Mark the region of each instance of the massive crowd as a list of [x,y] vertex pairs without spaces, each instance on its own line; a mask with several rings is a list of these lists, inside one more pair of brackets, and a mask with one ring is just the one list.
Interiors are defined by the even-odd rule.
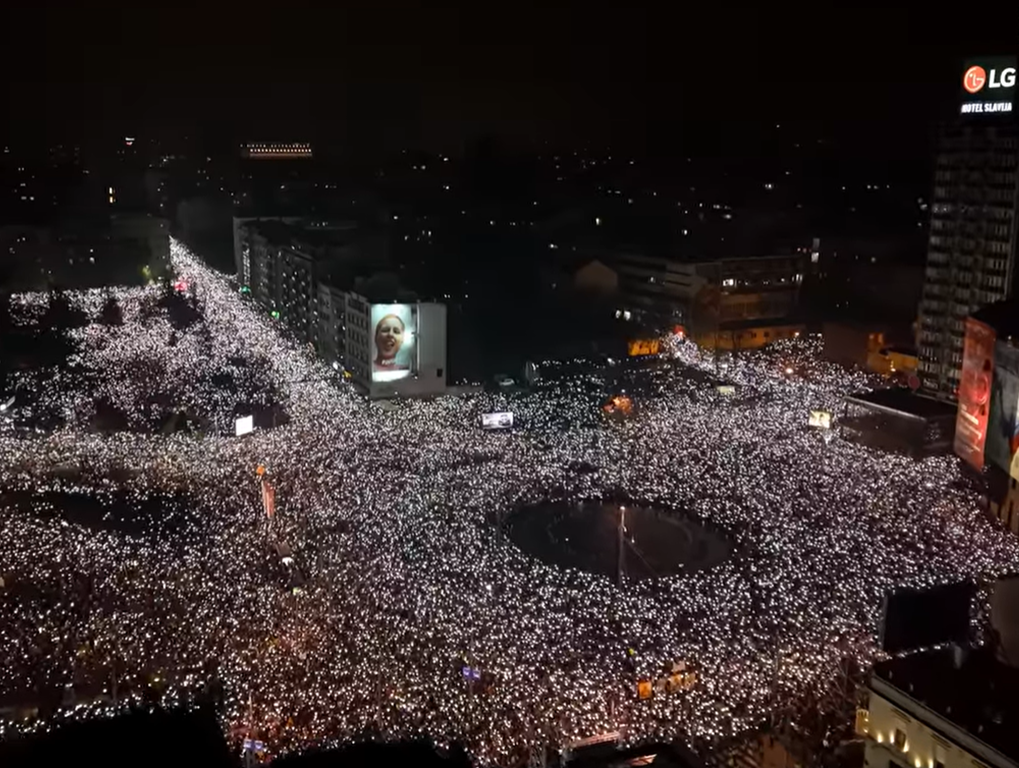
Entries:
[[[4,731],[45,727],[64,718],[99,716],[140,701],[187,702],[220,690],[229,736],[264,739],[273,754],[357,738],[427,736],[442,744],[459,739],[481,763],[509,762],[534,744],[560,745],[601,731],[624,730],[628,737],[718,738],[754,727],[778,708],[828,687],[843,657],[872,661],[881,596],[891,587],[990,577],[1019,567],[1019,544],[980,514],[977,497],[952,457],[916,459],[874,451],[806,427],[809,409],[837,410],[845,393],[873,382],[820,360],[814,340],[795,340],[721,362],[675,340],[663,362],[634,372],[612,363],[546,365],[544,378],[528,392],[449,397],[382,408],[367,401],[176,241],[172,260],[202,312],[202,321],[178,330],[143,309],[158,289],[121,291],[124,324],[79,329],[77,365],[92,372],[91,388],[126,409],[144,408],[154,386],[184,393],[218,425],[231,425],[240,394],[223,392],[209,368],[232,366],[235,377],[261,372],[290,418],[285,425],[246,435],[89,431],[74,415],[80,403],[62,402],[67,425],[50,434],[0,433],[0,640],[7,662],[0,669]],[[711,569],[619,586],[611,579],[540,563],[514,547],[499,522],[521,504],[557,499],[634,499],[704,521],[730,538],[730,558]],[[635,682],[657,677],[679,660],[698,672],[693,689],[638,699]],[[285,539],[306,579],[303,590],[287,589],[270,544]],[[599,408],[613,388],[626,388],[636,407],[625,420],[603,420]],[[508,432],[482,432],[478,416],[490,410],[513,410],[517,427]],[[276,490],[276,515],[266,519],[256,472],[262,464]],[[48,382],[32,407],[54,407],[63,389]],[[71,299],[94,320],[102,299],[84,292]],[[38,316],[42,296],[21,297],[22,316]],[[36,718],[23,719],[25,702],[44,702]],[[132,374],[140,367],[172,386]],[[727,393],[714,386],[720,378],[736,387]]]

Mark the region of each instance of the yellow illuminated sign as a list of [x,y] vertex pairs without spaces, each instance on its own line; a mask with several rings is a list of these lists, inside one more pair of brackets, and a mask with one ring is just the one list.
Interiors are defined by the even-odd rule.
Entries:
[[629,356],[640,356],[655,355],[659,353],[660,349],[660,341],[657,339],[645,339],[643,340],[636,340],[628,342],[628,352]]

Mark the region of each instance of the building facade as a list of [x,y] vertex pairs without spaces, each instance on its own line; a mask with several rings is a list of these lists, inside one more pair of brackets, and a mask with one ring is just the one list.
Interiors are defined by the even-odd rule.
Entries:
[[943,399],[955,398],[959,386],[965,318],[982,307],[1012,295],[1017,244],[1016,215],[1019,181],[1017,166],[1019,134],[1013,119],[992,119],[991,124],[975,118],[946,128],[941,135],[932,200],[928,254],[919,314],[920,322],[919,343],[920,375],[924,388]]
[[735,350],[755,348],[779,339],[797,336],[805,329],[796,319],[802,285],[809,266],[809,253],[804,252],[788,255],[719,259],[700,261],[679,261],[635,255],[621,255],[611,262],[619,277],[620,298],[624,309],[651,314],[666,324],[681,324],[692,339],[704,347]]
[[1019,736],[1013,728],[1017,711],[1014,692],[1019,686],[1018,671],[995,660],[990,653],[954,648],[919,653],[880,663],[875,667],[869,687],[867,708],[858,713],[857,732],[865,738],[865,767],[870,768],[1019,768]]
[[321,299],[325,299],[330,324],[342,326],[343,310],[342,294],[330,278],[349,272],[346,288],[350,289],[357,266],[370,267],[385,250],[373,235],[364,236],[351,221],[334,222],[295,218],[236,218],[234,222],[234,242],[237,279],[242,291],[287,325],[299,338],[312,344],[331,360],[339,360],[342,343],[337,342],[337,327],[323,327],[319,314]]
[[253,239],[258,233],[257,223],[274,221],[286,224],[298,224],[302,221],[301,217],[235,217],[232,221],[233,245],[235,267],[238,280],[242,286],[248,286],[254,292],[253,284],[258,278],[254,275],[252,261],[254,246]]
[[[376,271],[386,262],[387,240],[376,233],[361,233],[352,223],[304,220],[254,219],[234,222],[239,288],[293,334],[348,377],[359,391],[373,398],[435,396],[446,392],[446,305],[420,302],[411,294],[405,294],[387,273]],[[395,303],[372,302],[381,296]]]
[[[420,302],[392,304],[373,303],[365,296],[350,291],[346,294],[344,339],[345,355],[344,364],[357,390],[373,399],[438,396],[446,393],[446,305]],[[400,326],[403,359],[395,360],[398,364],[387,369],[381,360],[382,338],[388,321],[396,317]]]
[[278,316],[302,340],[314,346],[318,336],[317,289],[315,262],[312,256],[294,246],[280,248],[275,250],[277,273],[277,282],[276,309]]
[[338,367],[345,358],[346,344],[346,293],[338,288],[325,282],[319,282],[318,287],[318,302],[317,306],[318,330],[316,345],[319,354],[325,359]]

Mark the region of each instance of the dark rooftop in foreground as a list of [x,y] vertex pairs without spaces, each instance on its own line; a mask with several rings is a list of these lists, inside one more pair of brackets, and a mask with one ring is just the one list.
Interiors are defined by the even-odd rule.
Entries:
[[660,768],[701,768],[705,764],[687,748],[678,744],[655,743],[618,749],[606,748],[595,748],[574,753],[567,763],[567,768],[634,768],[638,766],[656,766]]
[[1019,337],[1019,301],[1013,300],[1006,300],[989,305],[972,314],[973,318],[988,325],[995,330],[998,337],[1011,340],[1012,337]]
[[32,768],[64,766],[82,763],[110,768],[145,766],[151,768],[186,766],[190,768],[231,768],[238,764],[225,742],[214,710],[205,709],[194,712],[151,712],[137,711],[111,718],[69,722],[58,726],[55,730],[22,737],[10,737],[0,744],[0,764],[7,768]]
[[[51,731],[23,737],[7,737],[0,745],[0,764],[5,768],[46,768],[79,764],[94,765],[104,768],[240,768],[244,761],[235,745],[232,749],[223,735],[215,710],[206,708],[195,712],[137,711],[107,719],[103,718],[66,723]],[[442,754],[428,741],[396,742],[367,741],[331,749],[277,757],[272,764],[286,768],[472,768],[465,752],[457,744]]]
[[918,394],[906,388],[896,387],[874,390],[870,392],[854,394],[846,398],[847,402],[892,412],[897,415],[926,420],[942,418],[955,418],[957,411],[956,405]]
[[873,678],[893,687],[900,692],[1014,761],[1019,760],[1019,670],[999,662],[991,650],[984,648],[964,651],[960,663],[956,665],[953,648],[947,648],[889,660],[875,665]]
[[441,754],[427,741],[409,741],[400,743],[369,742],[295,755],[288,755],[273,761],[274,765],[284,768],[378,768],[382,766],[396,768],[471,768],[471,763],[465,752],[457,744],[446,754]]

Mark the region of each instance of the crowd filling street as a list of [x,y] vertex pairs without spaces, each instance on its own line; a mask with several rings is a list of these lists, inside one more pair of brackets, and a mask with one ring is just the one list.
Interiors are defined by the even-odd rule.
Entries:
[[[76,292],[68,299],[90,322],[70,330],[74,364],[59,373],[26,372],[0,432],[0,697],[4,734],[48,728],[68,718],[101,717],[140,703],[187,706],[216,690],[230,739],[262,739],[271,755],[364,738],[429,737],[442,746],[458,740],[479,763],[508,763],[534,745],[558,746],[601,732],[621,730],[629,738],[719,739],[746,731],[830,685],[847,653],[865,666],[877,658],[876,634],[882,596],[891,588],[995,577],[1019,568],[1018,542],[980,512],[978,495],[952,455],[918,459],[869,449],[807,425],[809,410],[837,411],[845,394],[877,385],[871,378],[822,361],[816,339],[791,340],[720,363],[688,342],[672,339],[662,359],[619,376],[620,363],[549,363],[527,391],[452,396],[380,407],[357,395],[339,374],[175,240],[171,255],[181,291],[200,311],[200,319],[180,328],[156,310],[160,287],[116,290],[123,322],[99,323],[107,292]],[[512,544],[502,522],[518,507],[562,499],[632,501],[691,518],[722,533],[731,545],[728,557],[710,568],[632,582],[541,563]],[[113,403],[129,423],[145,423],[153,392],[169,393],[207,425],[201,430],[96,431],[85,424],[90,401]],[[694,686],[639,698],[637,682],[659,678],[679,661],[697,673]],[[277,407],[288,418],[237,438],[233,421],[251,404]],[[634,410],[623,418],[606,418],[600,406],[624,379]],[[49,298],[44,293],[15,296],[18,322],[38,322]],[[32,423],[32,409],[61,414],[61,427],[41,432],[16,426]],[[484,432],[480,414],[512,410],[514,429]],[[272,544],[285,540],[303,580],[296,587]],[[261,477],[276,491],[273,516],[265,514]],[[65,379],[87,370],[88,391]]]

